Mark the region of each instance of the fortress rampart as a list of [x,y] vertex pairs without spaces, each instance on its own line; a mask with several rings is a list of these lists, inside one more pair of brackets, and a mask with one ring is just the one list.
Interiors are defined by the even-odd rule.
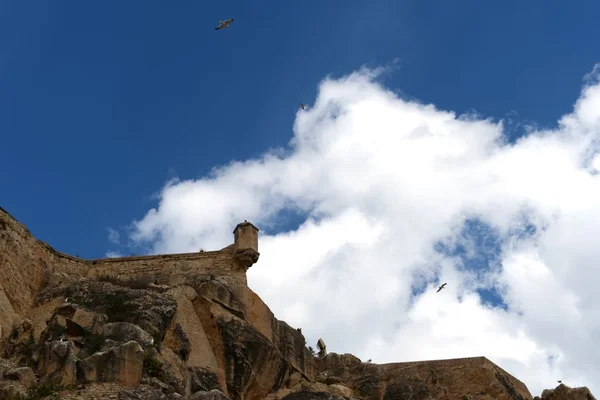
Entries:
[[0,207],[0,326],[7,330],[18,317],[27,314],[34,306],[37,295],[53,275],[59,274],[75,277],[98,277],[102,275],[110,275],[126,278],[150,276],[160,284],[177,285],[184,282],[185,278],[196,275],[210,274],[232,277],[247,287],[246,272],[259,259],[258,244],[258,228],[246,221],[237,225],[233,231],[234,243],[220,250],[189,253],[111,258],[86,260],[57,251],[49,245],[34,238],[27,228]]

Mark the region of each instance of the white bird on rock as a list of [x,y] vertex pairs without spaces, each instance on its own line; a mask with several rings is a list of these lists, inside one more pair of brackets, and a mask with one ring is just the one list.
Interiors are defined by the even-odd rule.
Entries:
[[219,21],[219,26],[215,28],[215,30],[219,30],[226,27],[229,28],[231,23],[235,20],[232,18],[231,18],[224,21]]

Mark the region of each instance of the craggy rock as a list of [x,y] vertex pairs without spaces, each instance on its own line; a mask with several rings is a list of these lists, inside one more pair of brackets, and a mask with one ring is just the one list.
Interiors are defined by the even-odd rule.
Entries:
[[3,381],[0,381],[0,399],[22,399],[26,398],[27,394],[27,389],[23,385],[18,382],[7,380]]
[[40,382],[45,382],[63,385],[64,386],[70,386],[76,384],[77,370],[77,359],[74,348],[74,343],[70,341],[53,341],[45,344],[40,356],[38,368],[42,377]]
[[321,380],[329,384],[341,381],[356,393],[358,397],[366,399],[435,399],[439,398],[462,399],[466,396],[476,396],[480,399],[530,400],[532,397],[524,384],[511,376],[484,357],[467,359],[443,360],[376,365],[362,362],[353,355],[330,353],[317,361]]
[[220,332],[223,349],[224,365],[227,382],[227,388],[232,400],[257,397],[257,395],[265,395],[280,388],[289,366],[285,359],[281,356],[274,345],[244,322],[236,319],[219,319],[217,323]]
[[3,374],[4,379],[9,380],[17,381],[26,388],[28,389],[37,383],[37,379],[32,369],[28,367],[22,367],[20,368],[16,368],[10,369]]
[[117,322],[115,323],[109,323],[103,326],[102,335],[106,338],[121,342],[127,342],[133,340],[137,341],[140,345],[144,347],[153,345],[154,340],[151,335],[138,326],[134,324],[126,322]]
[[97,353],[79,362],[80,371],[79,372],[80,379],[84,382],[117,382],[125,386],[135,386],[139,385],[142,378],[142,373],[144,357],[144,351],[137,341],[130,341],[120,346],[113,347],[106,351]]
[[36,342],[33,335],[34,333],[32,324],[30,320],[26,319],[20,323],[20,324],[13,328],[7,341],[5,348],[5,357],[13,359],[18,364],[27,363],[33,356],[35,349]]
[[218,378],[216,374],[206,370],[199,367],[192,367],[188,369],[188,377],[190,389],[191,393],[195,393],[201,391],[210,391],[214,389],[219,389],[219,383]]
[[176,372],[169,363],[165,361],[161,354],[157,352],[154,348],[148,348],[146,351],[143,363],[143,369],[144,375],[150,378],[150,382],[158,380],[164,385],[156,385],[163,391],[170,394],[174,392],[177,392],[181,394],[185,393],[185,383],[177,376]]
[[587,387],[583,387],[573,388],[567,386],[562,383],[554,389],[547,389],[542,392],[541,400],[596,400]]
[[107,282],[101,282],[90,280],[86,280],[61,288],[55,295],[61,294],[68,297],[74,303],[80,304],[93,311],[106,314],[109,322],[127,322],[137,325],[152,336],[158,344],[164,337],[167,328],[176,310],[176,303],[173,299],[166,295],[142,289],[130,289]]
[[118,393],[118,400],[166,400],[169,398],[158,389],[150,387],[146,385],[141,385],[136,388],[132,389],[127,389],[123,390]]
[[282,398],[281,400],[346,400],[342,397],[328,392],[326,392],[299,391],[299,392],[292,393]]
[[194,393],[190,398],[190,400],[231,400],[226,396],[221,392],[221,391],[217,389],[212,389],[214,390],[206,391],[202,391]]

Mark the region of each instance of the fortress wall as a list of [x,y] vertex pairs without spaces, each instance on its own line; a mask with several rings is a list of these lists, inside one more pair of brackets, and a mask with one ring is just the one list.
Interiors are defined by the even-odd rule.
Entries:
[[[45,242],[37,240],[25,226],[0,207],[0,302],[4,305],[0,311],[0,324],[5,330],[10,330],[13,319],[22,319],[34,306],[37,295],[53,275],[58,274],[76,277],[97,277],[101,275],[115,275],[121,278],[132,278],[148,275],[158,280],[159,284],[175,285],[184,283],[191,275],[212,274],[232,277],[247,286],[246,273],[247,266],[234,258],[235,248],[233,244],[219,251],[100,259],[96,260],[86,260],[57,251]],[[238,235],[243,242],[243,235]]]
[[43,287],[48,278],[48,272],[52,262],[52,258],[45,246],[35,239],[25,227],[4,210],[0,208],[0,324],[1,330],[5,335],[10,333],[13,324],[21,319],[34,305],[36,296]]
[[51,250],[49,252],[51,263],[51,268],[50,269],[51,273],[56,273],[65,274],[70,276],[83,277],[87,275],[90,266],[88,261],[86,260],[71,256],[57,251],[48,246]]
[[88,261],[89,265],[87,277],[98,277],[102,275],[115,275],[121,278],[133,278],[143,276],[150,276],[158,280],[159,284],[177,285],[182,284],[191,276],[205,274],[212,274],[235,277],[245,282],[246,278],[245,270],[238,267],[233,258],[233,248],[228,248],[218,251],[178,254],[119,258],[114,258]]

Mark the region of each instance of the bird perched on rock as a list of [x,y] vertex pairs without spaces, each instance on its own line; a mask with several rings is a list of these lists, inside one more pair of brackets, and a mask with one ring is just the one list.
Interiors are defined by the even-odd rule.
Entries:
[[448,283],[445,283],[441,285],[438,289],[436,293],[441,291],[446,285]]
[[226,27],[229,28],[231,23],[235,20],[232,18],[231,18],[224,21],[219,21],[219,23],[218,27],[215,28],[215,30],[219,30]]
[[302,110],[305,110],[305,107],[306,105],[302,103],[301,102],[300,106]]

